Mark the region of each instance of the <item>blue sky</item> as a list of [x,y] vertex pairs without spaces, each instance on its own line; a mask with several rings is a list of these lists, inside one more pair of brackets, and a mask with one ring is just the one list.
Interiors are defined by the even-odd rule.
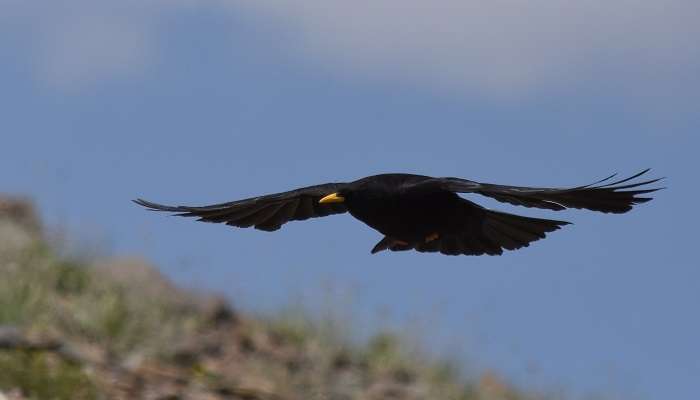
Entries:
[[[310,0],[266,1],[56,1],[0,0],[0,108],[3,112],[0,157],[0,191],[32,195],[51,224],[118,254],[145,255],[180,283],[222,291],[246,307],[272,311],[301,296],[309,302],[324,300],[327,285],[346,296],[364,324],[399,324],[443,349],[452,345],[481,368],[494,368],[518,383],[582,394],[598,391],[633,398],[690,398],[697,395],[696,379],[700,374],[700,272],[695,261],[697,180],[700,119],[700,52],[697,2],[674,0],[665,2],[589,1],[574,5],[553,1],[519,2],[404,1],[386,0],[343,4]],[[577,211],[548,213],[475,199],[491,207],[575,222],[527,249],[497,257],[453,257],[406,253],[368,254],[380,235],[346,215],[292,224],[275,233],[233,229],[143,212],[128,201],[136,196],[166,203],[207,204],[329,181],[351,180],[373,173],[402,171],[510,184],[563,186],[587,183],[613,172],[632,173],[649,166],[668,181],[656,200],[620,217]]]

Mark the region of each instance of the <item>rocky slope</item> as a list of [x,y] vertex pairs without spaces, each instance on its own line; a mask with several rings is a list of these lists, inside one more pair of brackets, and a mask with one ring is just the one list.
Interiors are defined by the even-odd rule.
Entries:
[[491,373],[467,380],[448,363],[432,360],[407,351],[396,336],[387,334],[378,335],[362,345],[348,343],[321,321],[297,316],[269,318],[254,317],[233,309],[227,302],[216,296],[196,295],[173,285],[146,262],[136,259],[88,260],[60,255],[43,239],[38,219],[28,201],[0,197],[0,399],[238,399],[242,400],[289,399],[370,400],[374,399],[441,400],[541,399],[545,396],[515,390]]

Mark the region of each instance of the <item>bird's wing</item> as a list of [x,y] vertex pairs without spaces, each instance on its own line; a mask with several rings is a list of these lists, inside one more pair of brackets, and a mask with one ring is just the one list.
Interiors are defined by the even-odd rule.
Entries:
[[614,175],[591,184],[569,188],[544,188],[511,186],[483,183],[457,178],[433,178],[417,184],[418,186],[427,185],[455,192],[480,194],[504,202],[516,205],[554,210],[561,210],[569,208],[585,209],[607,213],[624,213],[632,209],[634,205],[651,201],[650,197],[639,196],[656,191],[661,188],[641,188],[654,183],[663,178],[649,180],[633,183],[628,183],[646,173],[650,170],[646,169],[630,177],[610,182]]
[[254,227],[261,230],[268,231],[276,230],[289,221],[319,217],[347,212],[347,207],[342,203],[333,203],[319,204],[319,200],[326,195],[336,192],[346,185],[343,183],[327,183],[298,189],[286,192],[273,194],[213,205],[197,207],[187,206],[170,206],[154,203],[141,199],[134,200],[134,202],[151,210],[171,212],[178,216],[197,217],[199,221],[218,223],[239,227]]

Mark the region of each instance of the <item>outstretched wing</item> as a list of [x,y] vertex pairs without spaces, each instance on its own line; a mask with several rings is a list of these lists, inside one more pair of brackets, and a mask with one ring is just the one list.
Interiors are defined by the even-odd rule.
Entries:
[[228,225],[245,228],[250,227],[266,231],[275,231],[288,221],[302,220],[347,212],[347,207],[342,203],[333,203],[319,204],[319,200],[326,195],[336,192],[343,187],[345,183],[327,183],[298,189],[286,192],[262,196],[231,202],[199,207],[185,206],[170,206],[154,203],[141,199],[133,200],[134,202],[151,210],[172,212],[179,216],[198,217],[200,221],[216,223],[224,223]]
[[633,206],[650,201],[651,197],[640,197],[640,195],[655,192],[661,188],[641,188],[645,186],[657,182],[662,178],[633,183],[627,183],[650,171],[646,169],[630,177],[608,183],[615,175],[609,177],[591,184],[570,188],[541,188],[498,185],[478,182],[457,178],[435,178],[421,182],[417,185],[431,185],[455,192],[480,194],[503,202],[521,206],[557,210],[569,208],[585,209],[607,213],[624,213],[631,210]]

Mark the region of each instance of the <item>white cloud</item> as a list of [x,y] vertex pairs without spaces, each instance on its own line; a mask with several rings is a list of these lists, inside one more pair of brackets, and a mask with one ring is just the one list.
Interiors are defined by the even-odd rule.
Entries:
[[696,0],[581,0],[577,1],[531,0],[359,0],[351,1],[307,0],[119,0],[60,0],[49,2],[26,0],[0,0],[0,23],[23,30],[34,55],[36,69],[41,78],[53,85],[73,87],[103,80],[142,74],[156,56],[165,34],[162,16],[192,7],[211,7],[223,13],[243,11],[256,14],[272,29],[284,29],[288,48],[306,62],[353,76],[394,80],[488,94],[517,94],[545,88],[578,85],[601,76],[618,81],[621,87],[632,88],[655,84],[660,87],[684,87],[686,77],[694,77],[700,65],[700,25],[700,3]]
[[117,18],[101,15],[93,15],[89,17],[65,22],[52,28],[39,44],[41,52],[36,66],[40,75],[50,83],[63,86],[88,84],[111,78],[141,73],[153,56],[153,37],[148,31],[148,27],[138,23],[125,23]]
[[[165,0],[122,0],[118,1],[88,0],[60,0],[48,2],[25,0],[0,0],[0,23],[3,31],[18,34],[39,80],[52,86],[68,90],[79,89],[101,81],[142,74],[157,53],[157,22],[161,13],[171,6]],[[172,5],[183,5],[183,1],[171,1]]]
[[577,1],[531,0],[357,0],[350,2],[332,2],[325,0],[243,0],[247,7],[275,16],[278,22],[293,25],[308,54],[319,62],[369,75],[430,82],[453,87],[506,93],[594,78],[596,74],[613,74],[625,78],[649,79],[660,78],[690,64],[700,66],[700,3],[696,0],[581,0]]

